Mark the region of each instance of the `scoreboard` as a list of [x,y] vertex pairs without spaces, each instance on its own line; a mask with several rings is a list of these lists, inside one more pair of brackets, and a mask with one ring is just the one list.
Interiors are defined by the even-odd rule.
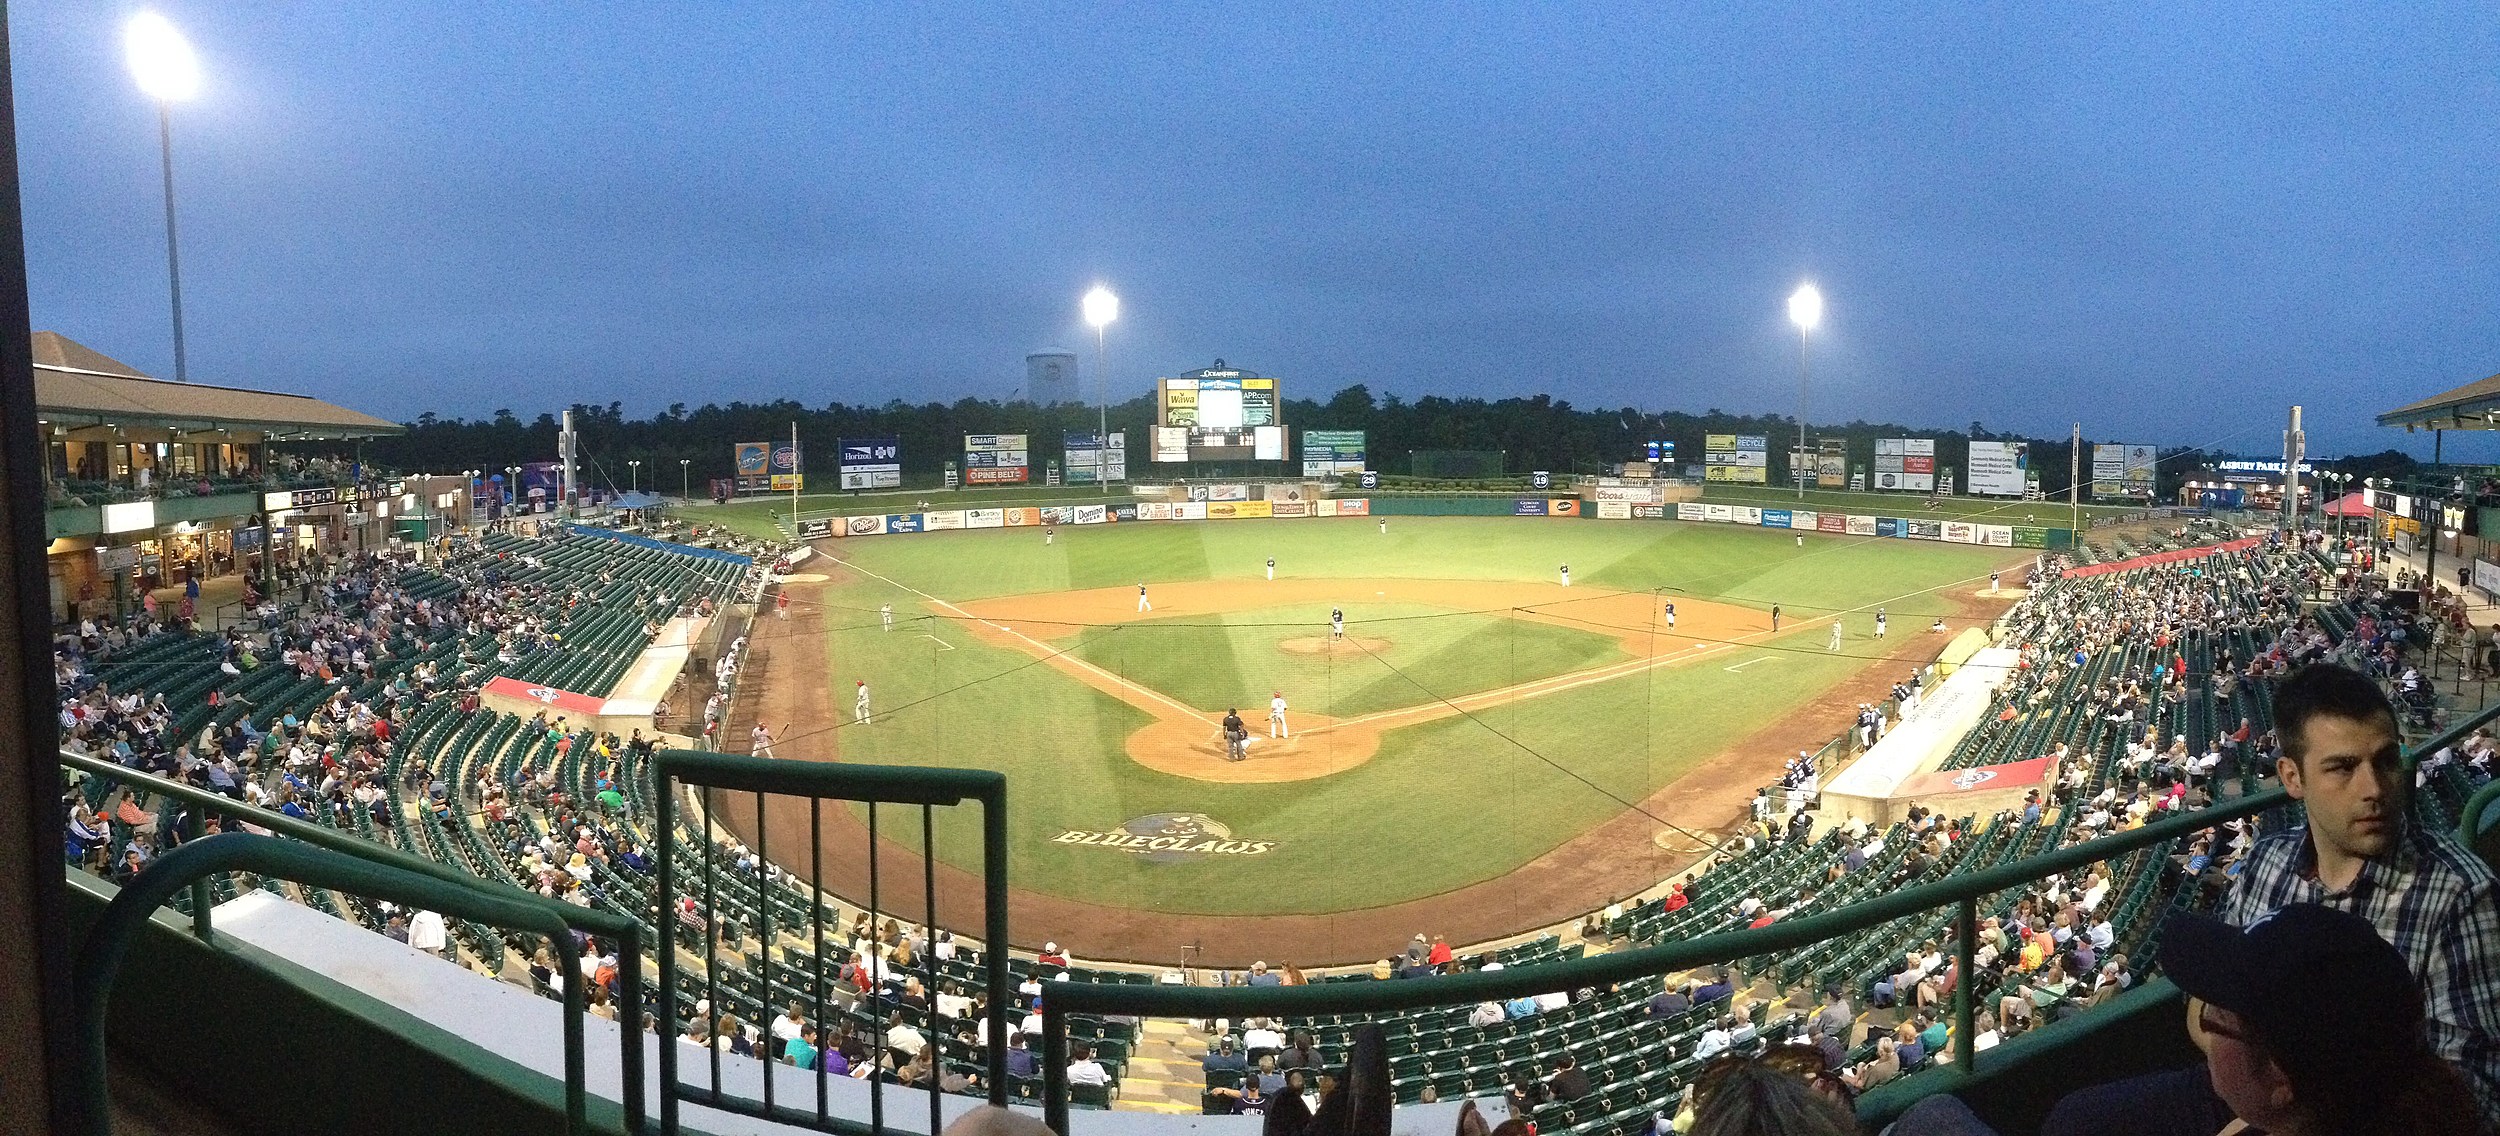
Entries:
[[1220,367],[1158,381],[1158,426],[1153,457],[1156,462],[1282,460],[1286,458],[1279,380]]

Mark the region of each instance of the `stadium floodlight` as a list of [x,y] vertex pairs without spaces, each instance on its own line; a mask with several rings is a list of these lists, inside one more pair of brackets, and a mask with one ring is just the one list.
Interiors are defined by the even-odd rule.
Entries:
[[[1787,300],[1787,309],[1790,320],[1800,330],[1800,399],[1798,419],[1798,445],[1792,467],[1804,460],[1807,448],[1807,393],[1809,377],[1808,346],[1809,335],[1819,323],[1823,313],[1823,299],[1818,289],[1810,282],[1805,282]],[[1804,469],[1792,468],[1792,476],[1796,479],[1798,500],[1803,501],[1807,475]]]
[[1801,285],[1788,299],[1787,308],[1790,320],[1803,332],[1810,332],[1817,327],[1822,317],[1824,306],[1823,299],[1818,289],[1810,282]]
[[1104,285],[1098,283],[1082,299],[1083,316],[1097,333],[1098,431],[1094,441],[1095,479],[1099,492],[1108,495],[1107,482],[1104,477],[1108,443],[1107,419],[1108,375],[1105,330],[1119,315],[1119,298]]
[[176,213],[170,141],[170,107],[173,102],[194,97],[200,85],[200,68],[195,54],[177,29],[159,13],[143,10],[125,25],[126,60],[140,89],[158,102],[166,224],[172,331],[176,382],[187,382],[187,360],[184,345],[176,227]]
[[153,11],[142,11],[125,25],[125,48],[127,64],[142,91],[160,102],[182,101],[197,95],[201,77],[198,60],[184,36],[162,15]]

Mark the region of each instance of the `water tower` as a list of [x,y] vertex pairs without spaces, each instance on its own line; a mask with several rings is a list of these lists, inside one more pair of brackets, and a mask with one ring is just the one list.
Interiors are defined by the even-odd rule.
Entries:
[[1087,401],[1081,388],[1078,356],[1074,352],[1058,349],[1047,349],[1030,354],[1026,358],[1027,371],[1026,396],[1032,402],[1043,405]]

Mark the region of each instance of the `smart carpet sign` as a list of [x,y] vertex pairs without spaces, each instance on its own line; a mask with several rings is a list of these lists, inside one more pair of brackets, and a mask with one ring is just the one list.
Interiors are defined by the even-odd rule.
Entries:
[[1274,848],[1276,841],[1236,839],[1230,827],[1201,813],[1162,813],[1131,819],[1113,831],[1066,830],[1052,838],[1053,842],[1073,846],[1090,846],[1137,855],[1150,862],[1162,863],[1177,862],[1207,856],[1257,856]]

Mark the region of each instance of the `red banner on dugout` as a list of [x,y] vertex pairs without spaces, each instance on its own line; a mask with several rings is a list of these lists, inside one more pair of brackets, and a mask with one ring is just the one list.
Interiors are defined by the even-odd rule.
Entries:
[[486,684],[482,693],[530,701],[562,712],[595,715],[604,712],[604,699],[506,677],[497,677]]
[[1892,793],[1892,797],[1934,797],[1966,792],[2020,789],[2042,784],[2053,772],[2053,759],[2043,757],[2012,763],[1957,770],[1941,770],[1906,778]]

